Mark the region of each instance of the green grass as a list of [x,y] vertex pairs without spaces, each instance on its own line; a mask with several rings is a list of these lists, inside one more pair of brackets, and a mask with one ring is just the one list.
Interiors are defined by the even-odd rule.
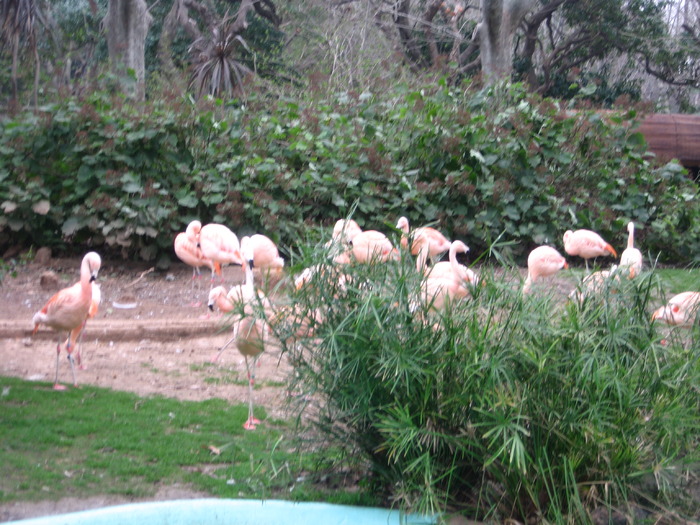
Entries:
[[664,288],[669,296],[677,294],[686,291],[700,291],[700,267],[693,269],[663,269],[656,272],[659,277]]
[[[256,416],[266,421],[253,432],[243,430],[242,423],[247,417],[247,405],[231,405],[219,398],[196,403],[160,397],[140,397],[134,394],[86,386],[64,392],[54,392],[49,384],[24,381],[16,378],[0,377],[0,426],[2,433],[0,452],[0,502],[58,499],[65,496],[84,497],[99,494],[113,494],[137,497],[153,496],[158,487],[176,483],[184,483],[211,496],[237,498],[278,498],[302,500],[321,500],[360,504],[377,504],[376,499],[366,491],[349,490],[330,494],[324,484],[315,483],[319,477],[316,473],[332,468],[331,464],[337,456],[326,451],[300,452],[294,425],[286,421],[265,419],[265,410],[256,407]],[[297,481],[303,472],[304,481]]]

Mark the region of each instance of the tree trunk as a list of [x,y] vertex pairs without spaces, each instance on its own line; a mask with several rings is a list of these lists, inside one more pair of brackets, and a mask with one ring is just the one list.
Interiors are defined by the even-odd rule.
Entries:
[[108,9],[104,22],[104,26],[106,30],[110,67],[113,74],[122,79],[126,78],[129,70],[133,70],[135,77],[135,84],[123,82],[127,93],[138,100],[143,100],[145,96],[145,46],[148,30],[153,18],[149,13],[145,0],[109,0]]
[[534,0],[482,0],[482,20],[477,28],[480,45],[480,55],[483,73],[487,83],[492,83],[500,79],[508,78],[512,70],[513,50],[513,37],[516,29],[523,18],[534,6]]

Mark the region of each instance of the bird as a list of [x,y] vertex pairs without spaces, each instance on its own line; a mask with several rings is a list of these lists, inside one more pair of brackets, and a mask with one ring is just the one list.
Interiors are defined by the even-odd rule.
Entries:
[[284,259],[280,257],[277,247],[273,241],[265,235],[259,234],[255,234],[251,236],[245,236],[240,240],[241,252],[248,249],[252,252],[252,258],[255,268],[269,268],[280,269],[284,267]]
[[[254,277],[252,269],[252,253],[247,249],[247,255],[243,263],[246,279],[243,284],[233,286],[228,292],[225,292],[225,288],[221,286],[213,288],[210,292],[208,306],[210,310],[214,311],[214,305],[218,306],[221,311],[227,313],[231,312],[238,306],[242,306],[242,313],[239,313],[234,323],[234,332],[235,327],[246,314],[250,314],[255,312],[255,307],[260,306],[267,312],[272,312],[272,303],[262,291],[255,289]],[[213,363],[217,361],[225,349],[233,340],[233,338],[222,347],[211,361]]]
[[657,320],[662,321],[669,325],[690,327],[700,321],[700,292],[686,291],[673,296],[666,305],[659,308],[652,314],[652,322]]
[[[478,284],[478,278],[472,270],[458,263],[456,257],[457,252],[466,253],[470,250],[462,241],[457,240],[452,242],[449,251],[449,262],[439,262],[426,272],[425,277],[421,283],[421,299],[433,310],[439,310],[444,308],[448,302],[465,298],[470,294],[469,286]],[[420,262],[417,268],[421,271]]]
[[627,268],[629,271],[629,277],[633,278],[641,272],[643,265],[643,257],[641,251],[634,247],[634,235],[635,227],[633,222],[629,222],[627,226],[628,236],[627,248],[622,252],[620,262],[620,267]]
[[[226,226],[222,224],[214,223],[209,223],[201,228],[199,235],[199,246],[205,258],[217,263],[222,266],[228,264],[234,264],[243,265],[243,259],[241,254],[239,240],[235,233]],[[214,271],[212,271],[212,286],[214,279]]]
[[33,315],[34,334],[38,331],[39,327],[43,324],[55,330],[59,335],[56,352],[56,371],[54,385],[54,390],[64,390],[65,386],[59,384],[58,379],[59,358],[61,347],[62,333],[67,333],[68,339],[65,346],[72,373],[74,386],[77,386],[77,381],[72,353],[78,333],[75,328],[81,328],[89,313],[93,295],[91,283],[96,279],[101,265],[101,257],[95,252],[88,252],[81,261],[80,275],[80,281],[72,286],[62,289],[49,299],[42,309]]
[[407,217],[400,217],[395,227],[403,232],[400,243],[403,248],[408,248],[408,242],[411,241],[410,253],[419,258],[419,262],[424,267],[428,258],[434,260],[450,249],[451,243],[441,232],[434,228],[430,227],[419,227],[410,232],[409,223]]
[[297,291],[311,283],[316,279],[320,281],[324,286],[328,284],[333,286],[333,288],[343,292],[346,292],[346,284],[351,280],[349,276],[339,271],[338,267],[328,264],[316,264],[305,268],[298,274],[294,277],[294,286]]
[[348,245],[356,235],[362,232],[361,228],[355,220],[351,219],[339,219],[335,224],[333,229],[331,241],[326,244],[330,245],[334,242],[340,242]]
[[380,232],[375,230],[366,230],[355,235],[350,242],[350,247],[334,258],[334,262],[338,264],[347,264],[353,261],[363,264],[378,262],[385,262],[391,259],[398,260],[398,252],[393,246],[387,236]]
[[[255,371],[258,359],[265,349],[266,341],[269,334],[269,328],[267,324],[264,320],[251,315],[247,315],[241,319],[237,325],[235,334],[233,338],[239,351],[244,357],[248,379],[248,418],[242,427],[247,430],[254,430],[261,421],[254,417],[253,404],[253,388],[255,380]],[[250,365],[248,359],[250,356],[253,360],[252,369]]]
[[563,239],[565,252],[572,256],[578,256],[584,258],[586,266],[586,270],[588,273],[588,259],[602,256],[611,255],[617,258],[617,253],[613,247],[608,243],[598,234],[590,230],[584,229],[580,229],[575,231],[567,230],[564,234]]
[[264,235],[260,234],[253,234],[255,235],[242,237],[240,243],[242,252],[249,249],[252,254],[253,268],[259,270],[262,275],[264,280],[263,287],[267,289],[270,277],[277,279],[281,274],[285,263],[283,258],[279,254],[277,246],[271,239]]
[[185,231],[177,234],[174,241],[174,250],[178,258],[186,264],[192,266],[193,270],[191,282],[191,290],[194,294],[194,280],[201,278],[200,267],[205,266],[211,269],[213,279],[214,274],[221,275],[221,266],[203,255],[201,248],[199,246],[199,236],[202,226],[200,221],[194,220],[189,223]]
[[581,303],[590,295],[603,291],[614,282],[619,282],[619,278],[618,265],[614,265],[608,270],[603,270],[594,272],[584,278],[580,285],[569,294],[569,299],[576,300]]
[[98,311],[101,300],[101,291],[100,286],[95,282],[91,282],[92,293],[92,297],[90,306],[87,317],[80,327],[73,330],[78,330],[79,333],[75,360],[80,370],[86,369],[82,362],[82,341],[84,334],[87,321],[95,317]]
[[454,276],[459,279],[470,282],[472,284],[476,284],[477,276],[472,270],[457,262],[457,253],[468,253],[469,247],[461,241],[457,240],[450,243],[448,261],[440,261],[427,270],[420,260],[417,261],[416,267],[419,272],[425,271],[426,275],[430,277],[434,277],[445,276],[445,277]]
[[523,293],[528,293],[531,289],[532,284],[540,278],[553,275],[563,268],[568,270],[568,264],[565,259],[556,249],[549,246],[539,246],[531,251],[528,257],[528,272],[526,280],[523,287]]

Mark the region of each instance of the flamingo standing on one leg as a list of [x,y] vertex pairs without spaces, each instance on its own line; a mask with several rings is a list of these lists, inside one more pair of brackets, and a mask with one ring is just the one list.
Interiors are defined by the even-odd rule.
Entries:
[[[223,287],[216,287],[212,289],[209,295],[209,308],[213,311],[214,305],[218,306],[220,310],[227,313],[233,311],[237,305],[243,305],[243,312],[252,311],[255,306],[255,302],[267,311],[272,311],[272,304],[264,293],[260,290],[255,290],[254,277],[252,269],[252,252],[248,249],[243,253],[247,254],[243,264],[245,271],[246,279],[243,284],[233,286],[227,293]],[[211,360],[212,364],[217,361],[224,350],[232,341],[228,341]],[[234,322],[234,327],[240,320],[240,318]]]
[[528,274],[523,289],[523,293],[528,293],[533,283],[540,278],[553,275],[563,268],[568,268],[568,265],[564,257],[554,248],[547,246],[541,246],[532,250],[528,257]]
[[419,227],[409,234],[409,220],[405,217],[400,217],[397,223],[396,228],[402,231],[401,246],[406,249],[410,238],[411,242],[410,253],[418,257],[421,267],[424,267],[428,258],[434,260],[441,255],[450,249],[451,243],[441,232],[434,228],[430,227]]
[[[248,402],[249,406],[248,417],[243,426],[246,430],[254,430],[261,421],[254,417],[253,404],[253,388],[255,381],[255,371],[258,359],[264,350],[269,330],[266,322],[261,319],[257,319],[253,316],[247,315],[241,319],[237,326],[236,331],[233,338],[239,351],[244,357],[248,379]],[[253,358],[252,369],[249,364],[248,357]]]
[[584,258],[586,266],[586,270],[588,273],[588,259],[602,256],[611,255],[617,258],[617,253],[612,246],[608,243],[598,234],[590,230],[580,229],[575,231],[567,230],[563,237],[564,246],[567,254]]
[[[174,250],[179,259],[193,268],[191,283],[191,291],[194,298],[194,281],[197,280],[199,289],[199,280],[201,276],[200,267],[205,266],[210,267],[212,274],[212,280],[214,273],[221,276],[221,268],[219,264],[204,256],[199,245],[199,237],[202,226],[200,221],[194,220],[188,224],[185,232],[181,232],[175,237],[174,244]],[[193,306],[200,306],[197,302],[193,300]]]
[[74,330],[82,326],[88,315],[92,300],[92,288],[91,284],[96,278],[101,265],[101,257],[95,252],[89,252],[83,258],[81,264],[81,277],[79,282],[70,287],[60,290],[46,303],[44,307],[33,316],[34,332],[35,334],[42,323],[60,333],[56,351],[56,371],[54,385],[54,390],[64,390],[65,386],[58,384],[58,378],[59,356],[61,347],[61,332],[68,332],[68,340],[65,346],[71,368],[74,386],[77,386],[77,382],[72,351],[78,333]]
[[643,257],[641,251],[634,247],[634,235],[635,227],[633,222],[629,222],[627,226],[628,234],[628,239],[627,248],[621,253],[620,267],[627,268],[629,271],[629,277],[633,278],[641,272],[643,265]]
[[[215,223],[211,223],[202,227],[199,234],[199,246],[205,258],[209,259],[222,266],[228,264],[234,264],[243,265],[243,259],[240,250],[240,246],[238,238],[229,228],[224,225]],[[212,286],[214,278],[214,270],[212,270]]]

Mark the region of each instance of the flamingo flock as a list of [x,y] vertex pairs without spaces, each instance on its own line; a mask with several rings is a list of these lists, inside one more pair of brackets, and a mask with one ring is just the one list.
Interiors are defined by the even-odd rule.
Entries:
[[[285,263],[273,241],[261,233],[239,238],[226,225],[213,223],[204,225],[196,220],[188,224],[186,230],[175,237],[173,245],[177,258],[192,268],[191,291],[194,295],[194,281],[200,282],[200,267],[207,267],[212,271],[207,306],[234,316],[232,337],[219,349],[211,362],[216,362],[224,350],[233,343],[244,359],[248,378],[248,418],[243,426],[247,430],[254,430],[260,421],[253,416],[253,390],[256,362],[265,351],[271,336],[270,323],[284,315],[299,315],[294,307],[276,308],[264,292],[255,286],[253,268],[281,274]],[[415,258],[415,270],[420,280],[420,296],[410,307],[417,311],[422,306],[432,312],[443,310],[451,303],[469,299],[480,279],[475,271],[458,262],[456,255],[469,253],[468,245],[459,240],[451,241],[436,229],[427,226],[411,229],[407,217],[400,217],[394,232],[399,235],[400,250],[395,247],[388,236],[377,230],[362,230],[355,220],[343,219],[336,222],[329,241],[325,245],[329,254],[328,262],[304,269],[293,280],[297,290],[308,285],[320,273],[333,276],[339,291],[343,291],[351,279],[343,270],[343,266],[357,264],[390,264],[401,259],[400,249]],[[80,351],[73,352],[78,338],[82,336],[87,320],[95,316],[100,300],[100,290],[95,281],[101,265],[100,255],[90,251],[82,258],[79,281],[72,286],[59,291],[33,316],[34,334],[43,324],[57,332],[55,390],[66,389],[58,382],[61,342],[68,355],[74,386],[77,382],[74,362],[81,364]],[[598,234],[589,230],[567,230],[563,236],[563,247],[567,255],[584,258],[587,275],[570,297],[581,302],[590,294],[594,294],[611,279],[636,278],[643,269],[643,256],[634,245],[634,223],[627,224],[628,242],[617,266],[588,274],[588,259],[607,256],[618,257],[615,249]],[[535,286],[569,266],[567,260],[556,248],[544,245],[531,250],[527,260],[527,275],[522,288],[522,294],[532,294]],[[684,292],[670,299],[669,303],[653,312],[652,320],[674,325],[688,326],[696,323],[700,306],[700,292]],[[240,265],[245,273],[245,283],[230,286],[224,285],[223,267],[232,264]],[[303,322],[305,333],[311,333],[310,327],[324,315],[317,312]],[[448,261],[439,260],[447,251]],[[217,275],[222,284],[214,286]]]

